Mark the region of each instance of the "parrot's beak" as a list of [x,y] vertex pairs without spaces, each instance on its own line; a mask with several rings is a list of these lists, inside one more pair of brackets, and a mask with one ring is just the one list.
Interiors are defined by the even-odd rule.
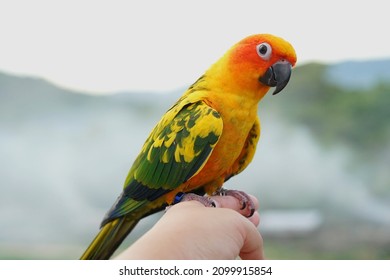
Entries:
[[273,94],[274,95],[278,93],[283,90],[288,83],[290,78],[291,74],[292,65],[288,62],[284,60],[282,60],[277,62],[267,69],[267,70],[264,75],[259,78],[259,81],[264,84],[270,87],[275,87]]

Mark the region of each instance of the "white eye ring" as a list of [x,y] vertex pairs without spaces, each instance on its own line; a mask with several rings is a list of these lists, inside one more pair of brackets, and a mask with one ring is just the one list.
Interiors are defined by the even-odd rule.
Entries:
[[270,57],[272,53],[272,47],[267,43],[262,43],[256,46],[256,50],[258,55],[265,60],[269,60]]

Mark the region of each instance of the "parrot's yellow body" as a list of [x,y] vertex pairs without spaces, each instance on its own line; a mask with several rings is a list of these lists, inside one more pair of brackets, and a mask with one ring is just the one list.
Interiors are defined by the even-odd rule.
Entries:
[[172,204],[177,194],[193,192],[212,195],[219,191],[226,180],[244,170],[253,158],[260,133],[260,124],[257,113],[258,103],[271,87],[275,87],[274,94],[282,90],[290,80],[291,68],[296,64],[296,55],[292,46],[283,39],[267,34],[261,34],[248,37],[239,42],[229,50],[198,79],[166,113],[152,131],[130,170],[125,182],[123,191],[104,219],[99,233],[81,258],[86,259],[108,259],[141,218],[162,209],[167,205]]

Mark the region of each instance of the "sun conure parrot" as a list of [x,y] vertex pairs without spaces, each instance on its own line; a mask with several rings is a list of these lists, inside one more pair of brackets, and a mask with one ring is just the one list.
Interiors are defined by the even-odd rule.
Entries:
[[281,38],[267,34],[251,35],[240,41],[231,48],[194,83],[185,91],[183,95],[162,117],[150,134],[131,168],[125,181],[123,190],[119,197],[103,219],[100,231],[80,259],[108,259],[135,226],[139,220],[146,216],[161,210],[175,201],[187,196],[187,200],[197,199],[207,205],[212,205],[203,194],[213,195],[219,193],[236,196],[242,203],[243,207],[249,208],[249,216],[254,213],[253,204],[245,193],[238,191],[228,191],[222,190],[223,183],[246,168],[253,158],[260,133],[260,125],[257,111],[258,103],[271,87],[275,87],[273,94],[280,92],[287,84],[290,78],[292,68],[296,62],[296,55],[292,46]]

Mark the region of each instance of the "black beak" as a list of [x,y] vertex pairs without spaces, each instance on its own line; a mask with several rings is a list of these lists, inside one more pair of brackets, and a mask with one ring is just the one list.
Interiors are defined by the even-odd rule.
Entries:
[[283,90],[288,83],[290,78],[291,74],[292,65],[288,62],[284,60],[282,60],[274,64],[269,68],[267,70],[264,75],[259,78],[259,81],[264,84],[270,87],[275,87],[273,94],[274,95],[278,93]]

